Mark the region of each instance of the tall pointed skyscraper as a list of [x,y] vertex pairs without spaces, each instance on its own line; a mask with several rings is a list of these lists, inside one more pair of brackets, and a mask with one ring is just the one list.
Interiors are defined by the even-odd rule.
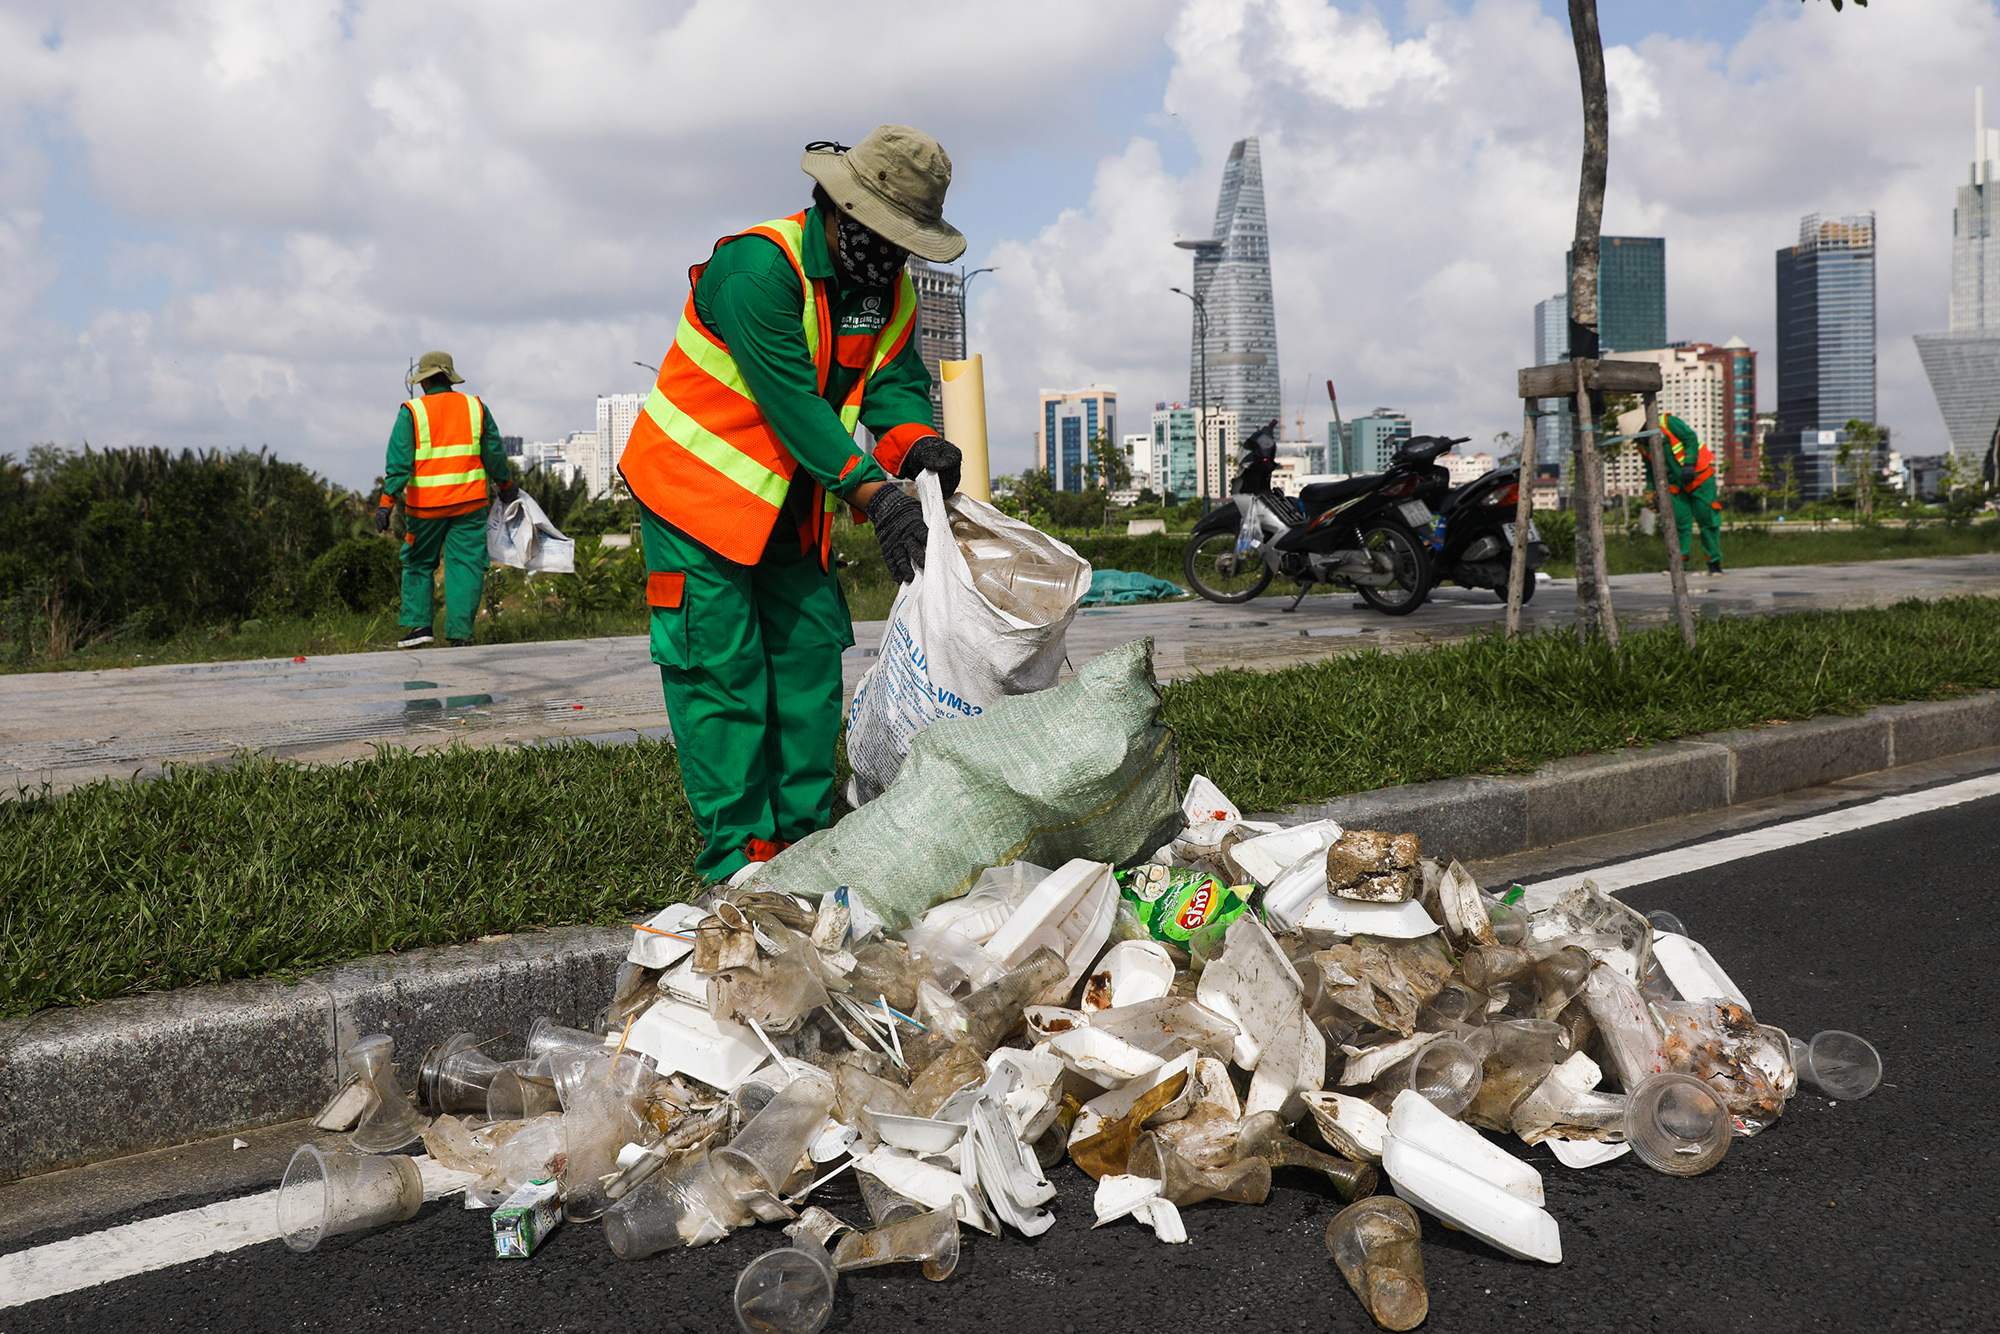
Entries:
[[1948,432],[1953,452],[1965,455],[1968,463],[1979,467],[2000,427],[2000,239],[1992,235],[2000,216],[2000,200],[1994,176],[2000,169],[2000,131],[1985,128],[1982,89],[1975,92],[1975,151],[1967,184],[1959,186],[1954,214],[1953,274],[1948,333],[1916,334],[1915,341]]
[[1175,243],[1194,252],[1193,291],[1200,303],[1190,361],[1190,400],[1234,415],[1245,437],[1282,414],[1281,388],[1261,161],[1256,137],[1236,142],[1225,167],[1212,238]]

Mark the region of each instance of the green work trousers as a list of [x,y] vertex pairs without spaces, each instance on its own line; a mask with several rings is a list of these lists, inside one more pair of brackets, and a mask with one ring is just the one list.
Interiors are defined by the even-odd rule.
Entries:
[[1716,482],[1711,478],[1693,490],[1692,494],[1672,493],[1673,510],[1683,558],[1692,556],[1691,529],[1698,528],[1703,549],[1709,561],[1720,564],[1721,556],[1719,533],[1719,512]]
[[443,518],[409,518],[402,553],[401,609],[398,623],[408,629],[431,628],[434,621],[433,576],[442,561],[445,573],[445,635],[448,640],[471,640],[488,563],[486,530],[488,513],[484,508],[466,514]]
[[842,650],[854,643],[846,601],[835,574],[821,568],[817,551],[800,553],[794,530],[783,524],[754,566],[730,562],[642,508],[642,535],[649,577],[650,639],[676,744],[685,792],[705,844],[694,869],[710,882],[725,879],[751,860],[752,840],[778,845],[795,841],[831,823],[835,754],[842,716]]

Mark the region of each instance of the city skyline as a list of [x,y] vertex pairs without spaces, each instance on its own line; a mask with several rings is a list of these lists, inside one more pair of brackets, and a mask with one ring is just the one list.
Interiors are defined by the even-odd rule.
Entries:
[[[379,0],[268,15],[206,3],[118,13],[79,0],[0,37],[9,107],[0,138],[18,170],[1,182],[0,451],[38,443],[271,448],[350,486],[368,484],[411,356],[443,347],[511,433],[549,441],[578,424],[579,391],[638,391],[673,335],[689,268],[730,231],[804,207],[801,144],[912,118],[948,147],[955,167],[947,214],[972,241],[963,265],[1001,269],[972,287],[972,343],[984,356],[996,468],[1027,467],[1039,386],[1115,382],[1135,402],[1188,398],[1187,264],[1172,240],[1212,235],[1218,181],[1236,139],[1258,136],[1284,358],[1296,382],[1336,381],[1353,404],[1395,403],[1422,423],[1485,441],[1520,422],[1510,390],[1528,307],[1558,289],[1575,212],[1575,63],[1560,9],[1445,1],[1422,16],[1345,1],[1324,7],[1192,0],[1050,16],[1033,7],[965,6],[905,34],[916,59],[955,90],[928,121],[900,89],[874,89],[835,116],[801,87],[770,93],[714,83],[685,40],[694,12],[776,49],[859,50],[859,37],[827,20],[774,30],[759,3],[630,14],[615,40],[564,40],[560,14],[464,12],[460,33],[493,59],[435,70],[435,88],[457,108],[441,132],[415,107],[370,97],[408,68],[402,24]],[[1950,327],[1952,189],[1964,179],[1966,94],[2000,55],[2000,4],[1967,0],[1831,12],[1794,3],[1606,8],[1613,155],[1602,230],[1667,238],[1672,337],[1741,335],[1759,350],[1774,347],[1771,253],[1805,213],[1869,204],[1881,210],[1879,411],[1910,452],[1943,449],[1945,434],[1911,334]],[[540,51],[550,78],[524,86],[506,72]],[[1308,403],[1307,434],[1322,435],[1325,398]],[[664,89],[702,87],[704,113]],[[593,96],[541,101],[573,79]],[[1852,89],[1867,88],[1872,114],[1851,115]]]

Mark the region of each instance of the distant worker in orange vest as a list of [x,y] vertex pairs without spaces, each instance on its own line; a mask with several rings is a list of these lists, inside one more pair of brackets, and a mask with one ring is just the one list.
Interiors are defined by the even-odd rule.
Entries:
[[1710,575],[1723,574],[1719,533],[1720,504],[1713,453],[1686,422],[1669,413],[1661,421],[1665,444],[1666,488],[1669,493],[1684,566],[1691,556],[1691,529],[1699,531]]
[[399,648],[417,648],[433,643],[434,575],[441,561],[445,569],[445,628],[450,646],[471,644],[487,566],[488,480],[498,481],[500,500],[510,503],[517,492],[497,427],[481,399],[452,389],[462,381],[448,353],[425,352],[410,380],[424,392],[401,406],[388,446],[384,491],[374,516],[377,532],[388,531],[394,499],[400,494],[405,508]]
[[[919,505],[889,478],[936,471],[948,495],[958,487],[962,456],[931,425],[930,379],[915,338],[916,294],[905,264],[911,253],[939,263],[958,258],[966,241],[941,215],[952,165],[936,141],[909,127],[885,124],[851,148],[824,142],[809,145],[800,165],[815,181],[812,208],[726,236],[690,274],[691,291],[675,338],[619,462],[620,472],[641,507],[653,660],[659,665],[686,795],[706,843],[695,868],[708,881],[722,880],[830,823],[842,697],[841,652],[854,642],[846,602],[829,560],[834,517],[842,502],[872,522],[887,570],[906,583],[923,563],[927,531]],[[857,423],[875,438],[872,456],[855,442]]]

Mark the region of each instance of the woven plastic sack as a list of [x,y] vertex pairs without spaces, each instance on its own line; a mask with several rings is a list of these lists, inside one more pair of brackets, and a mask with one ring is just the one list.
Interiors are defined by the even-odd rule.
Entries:
[[511,504],[494,499],[489,510],[487,529],[488,556],[494,563],[531,572],[572,573],[574,569],[574,542],[559,531],[526,490],[519,490]]
[[859,683],[849,713],[847,745],[853,776],[847,798],[856,808],[880,795],[894,780],[913,736],[936,721],[975,718],[998,698],[1044,690],[1055,683],[1064,658],[1066,631],[1091,583],[1091,567],[1067,545],[963,493],[945,499],[935,473],[925,471],[915,484],[928,529],[925,565],[897,594],[886,626],[880,655]]
[[1184,822],[1179,806],[1177,752],[1172,731],[1159,721],[1161,695],[1152,673],[1151,640],[1137,640],[1105,652],[1064,684],[1035,694],[997,699],[978,717],[917,733],[896,782],[880,797],[830,828],[813,833],[770,861],[752,884],[817,900],[840,884],[848,886],[857,935],[879,924],[896,931],[937,903],[965,894],[986,868],[1020,860],[1055,867],[1077,857],[1126,866],[1173,837]]

